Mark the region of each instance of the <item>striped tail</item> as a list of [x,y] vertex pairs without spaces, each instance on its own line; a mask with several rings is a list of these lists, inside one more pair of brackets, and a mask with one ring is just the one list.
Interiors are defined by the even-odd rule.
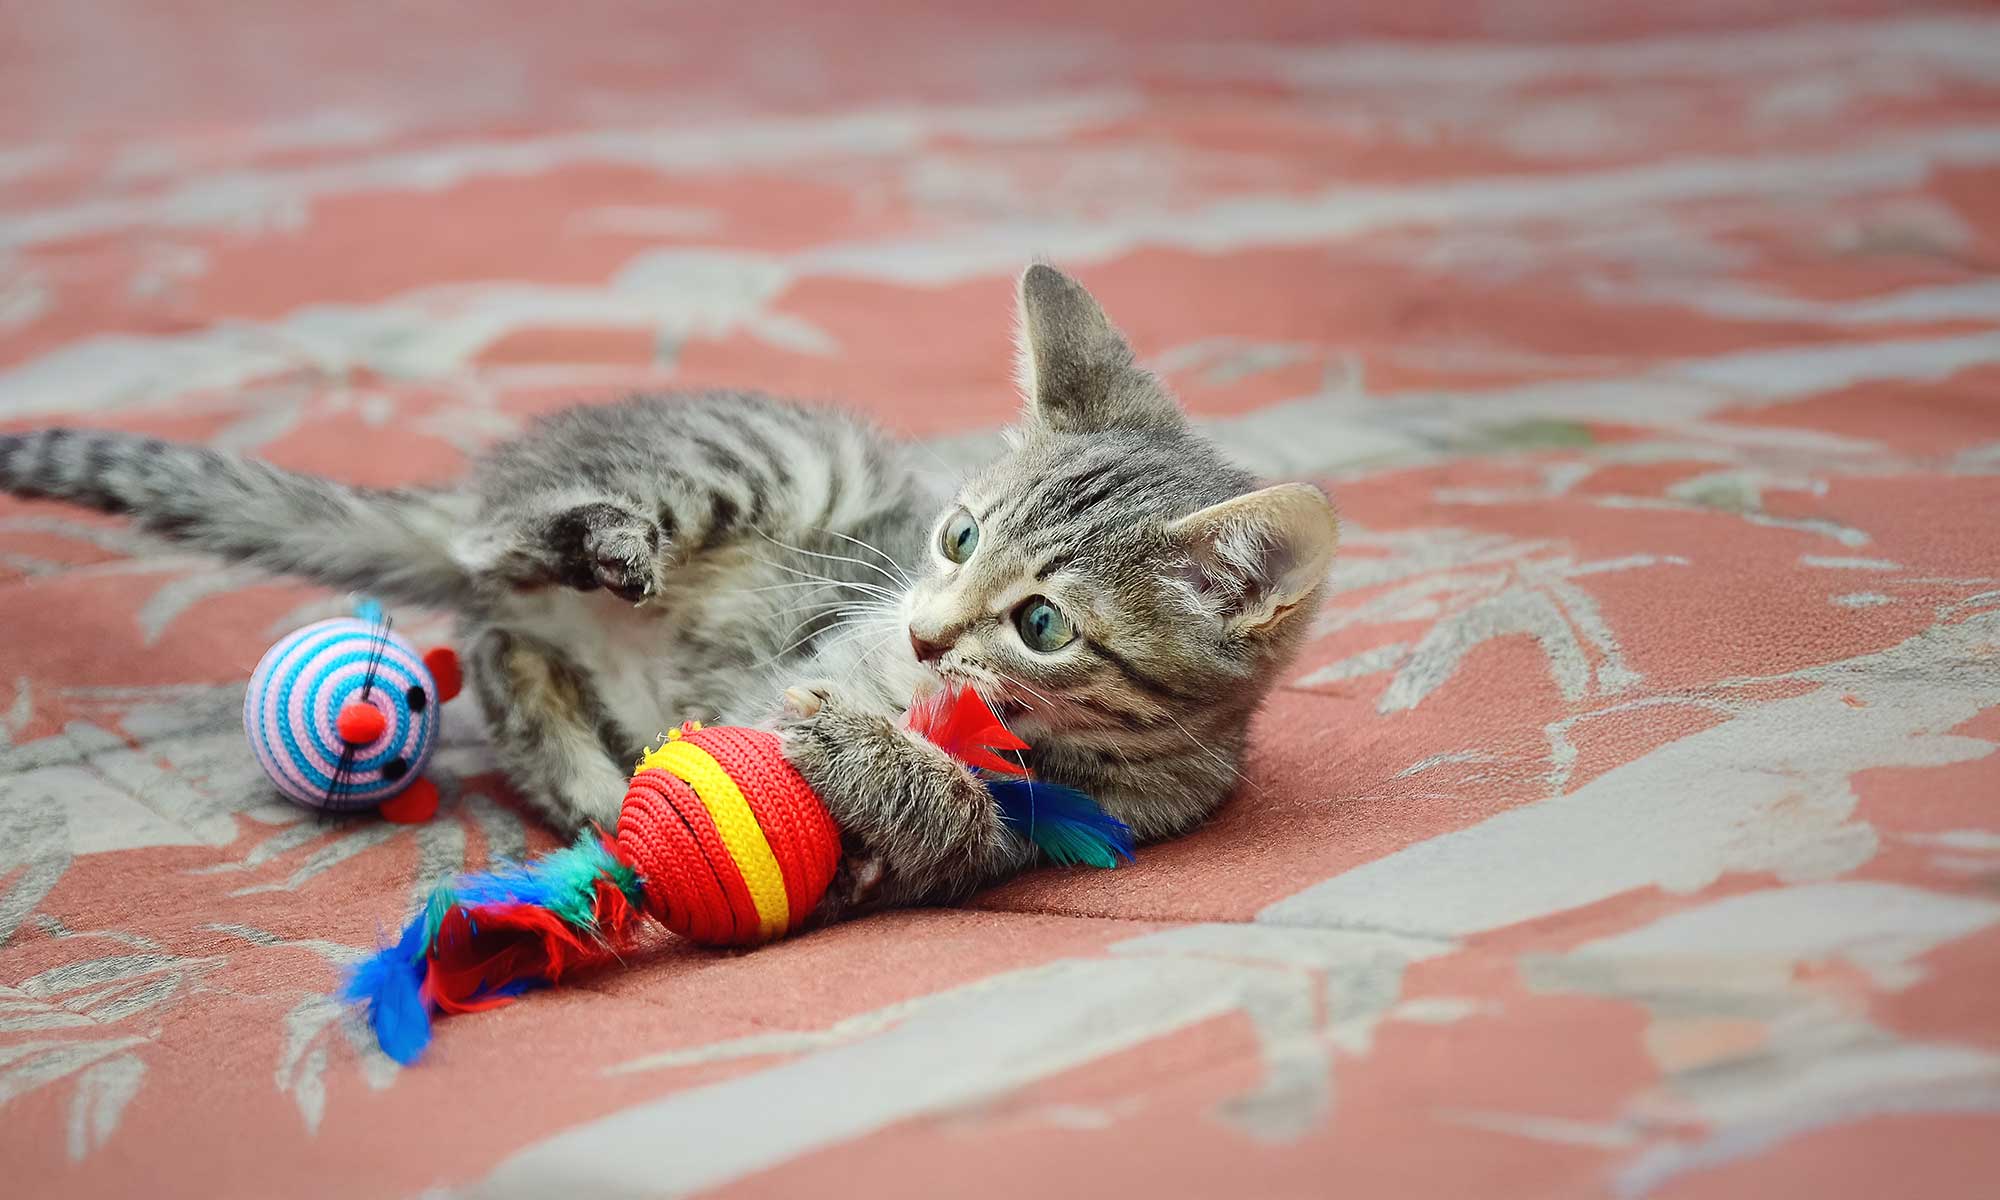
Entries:
[[457,521],[446,496],[410,491],[355,488],[201,447],[112,432],[55,428],[22,434],[0,434],[0,488],[20,497],[60,499],[109,513],[130,515],[142,528],[228,559],[329,586],[432,607],[453,608],[472,592],[473,579],[449,552]]

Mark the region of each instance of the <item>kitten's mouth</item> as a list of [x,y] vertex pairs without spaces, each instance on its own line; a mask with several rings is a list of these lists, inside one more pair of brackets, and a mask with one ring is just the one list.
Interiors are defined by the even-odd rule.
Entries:
[[1003,718],[1011,718],[1023,715],[1031,711],[1028,705],[1012,696],[1003,694],[990,700],[989,703],[997,715]]
[[1016,717],[1031,711],[1031,706],[1023,699],[1013,694],[1013,689],[1003,682],[979,673],[941,666],[926,668],[945,687],[953,689],[969,688],[979,693],[993,712],[1004,720]]

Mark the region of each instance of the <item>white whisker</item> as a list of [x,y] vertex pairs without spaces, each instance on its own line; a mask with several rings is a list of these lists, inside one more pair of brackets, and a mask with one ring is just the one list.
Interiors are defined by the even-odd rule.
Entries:
[[897,587],[907,587],[909,581],[892,574],[876,564],[854,557],[813,551],[780,541],[759,530],[759,534],[772,544],[793,552],[830,561],[848,563],[874,572]]
[[914,581],[900,563],[885,551],[869,542],[837,530],[821,528],[818,531],[847,541],[880,557],[900,578],[903,586],[914,586]]
[[1046,695],[1017,677],[996,668],[989,668],[998,679],[1013,686],[1021,688],[1042,701],[1046,706],[1055,707],[1055,702]]
[[[858,627],[864,631],[888,627],[893,634],[894,624],[869,617],[858,617],[816,627],[794,639],[777,652],[753,664],[751,669],[758,670],[775,664],[816,638],[838,629]],[[837,642],[829,645],[841,644]]]
[[1161,709],[1163,715],[1185,736],[1192,747],[1240,781],[1250,786],[1261,794],[1263,788],[1245,775],[1239,767],[1231,763],[1204,745],[1163,705]]
[[[830,654],[858,641],[869,633],[874,626],[862,625],[821,647],[815,652],[821,654]],[[893,638],[893,633],[886,633],[861,654],[865,657],[888,643]]]
[[808,581],[835,586],[852,588],[888,600],[900,602],[902,598],[901,594],[875,584],[849,580],[836,580],[826,576],[815,574],[767,559],[759,558],[760,562]]
[[894,617],[897,612],[896,607],[880,600],[858,600],[851,598],[839,598],[830,600],[816,601],[789,607],[788,611],[801,612],[846,607],[856,611],[873,612],[888,617]]
[[753,588],[717,589],[716,595],[753,595],[784,590],[801,589],[823,589],[833,587],[846,587],[850,586],[846,581],[814,578],[812,579],[787,581]]
[[815,606],[819,611],[798,610],[797,619],[787,628],[787,637],[799,631],[807,625],[830,618],[860,618],[875,621],[890,629],[900,628],[900,622],[892,612],[864,605],[843,606],[839,601],[827,605]]

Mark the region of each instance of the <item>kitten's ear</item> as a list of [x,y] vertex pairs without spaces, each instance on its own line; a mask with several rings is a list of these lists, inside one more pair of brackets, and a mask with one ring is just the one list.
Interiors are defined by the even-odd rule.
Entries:
[[1330,500],[1315,486],[1294,483],[1274,486],[1226,500],[1171,523],[1166,530],[1188,554],[1192,573],[1190,581],[1205,604],[1220,611],[1230,629],[1257,629],[1278,620],[1315,591],[1326,577],[1339,542],[1338,520]]
[[1115,430],[1176,430],[1185,424],[1179,406],[1152,375],[1136,365],[1129,346],[1087,290],[1053,267],[1039,263],[1027,269],[1019,283],[1018,371],[1032,419],[1060,432],[1087,433]]

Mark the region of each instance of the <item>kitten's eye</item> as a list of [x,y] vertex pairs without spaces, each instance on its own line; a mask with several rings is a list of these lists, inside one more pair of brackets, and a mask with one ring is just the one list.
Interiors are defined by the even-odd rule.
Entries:
[[1033,650],[1044,653],[1052,652],[1065,646],[1077,638],[1077,631],[1070,619],[1046,597],[1036,596],[1030,598],[1016,611],[1015,622],[1024,643]]
[[962,508],[954,513],[944,526],[940,539],[940,552],[952,563],[963,563],[972,555],[979,541],[979,528],[976,520],[969,511]]

